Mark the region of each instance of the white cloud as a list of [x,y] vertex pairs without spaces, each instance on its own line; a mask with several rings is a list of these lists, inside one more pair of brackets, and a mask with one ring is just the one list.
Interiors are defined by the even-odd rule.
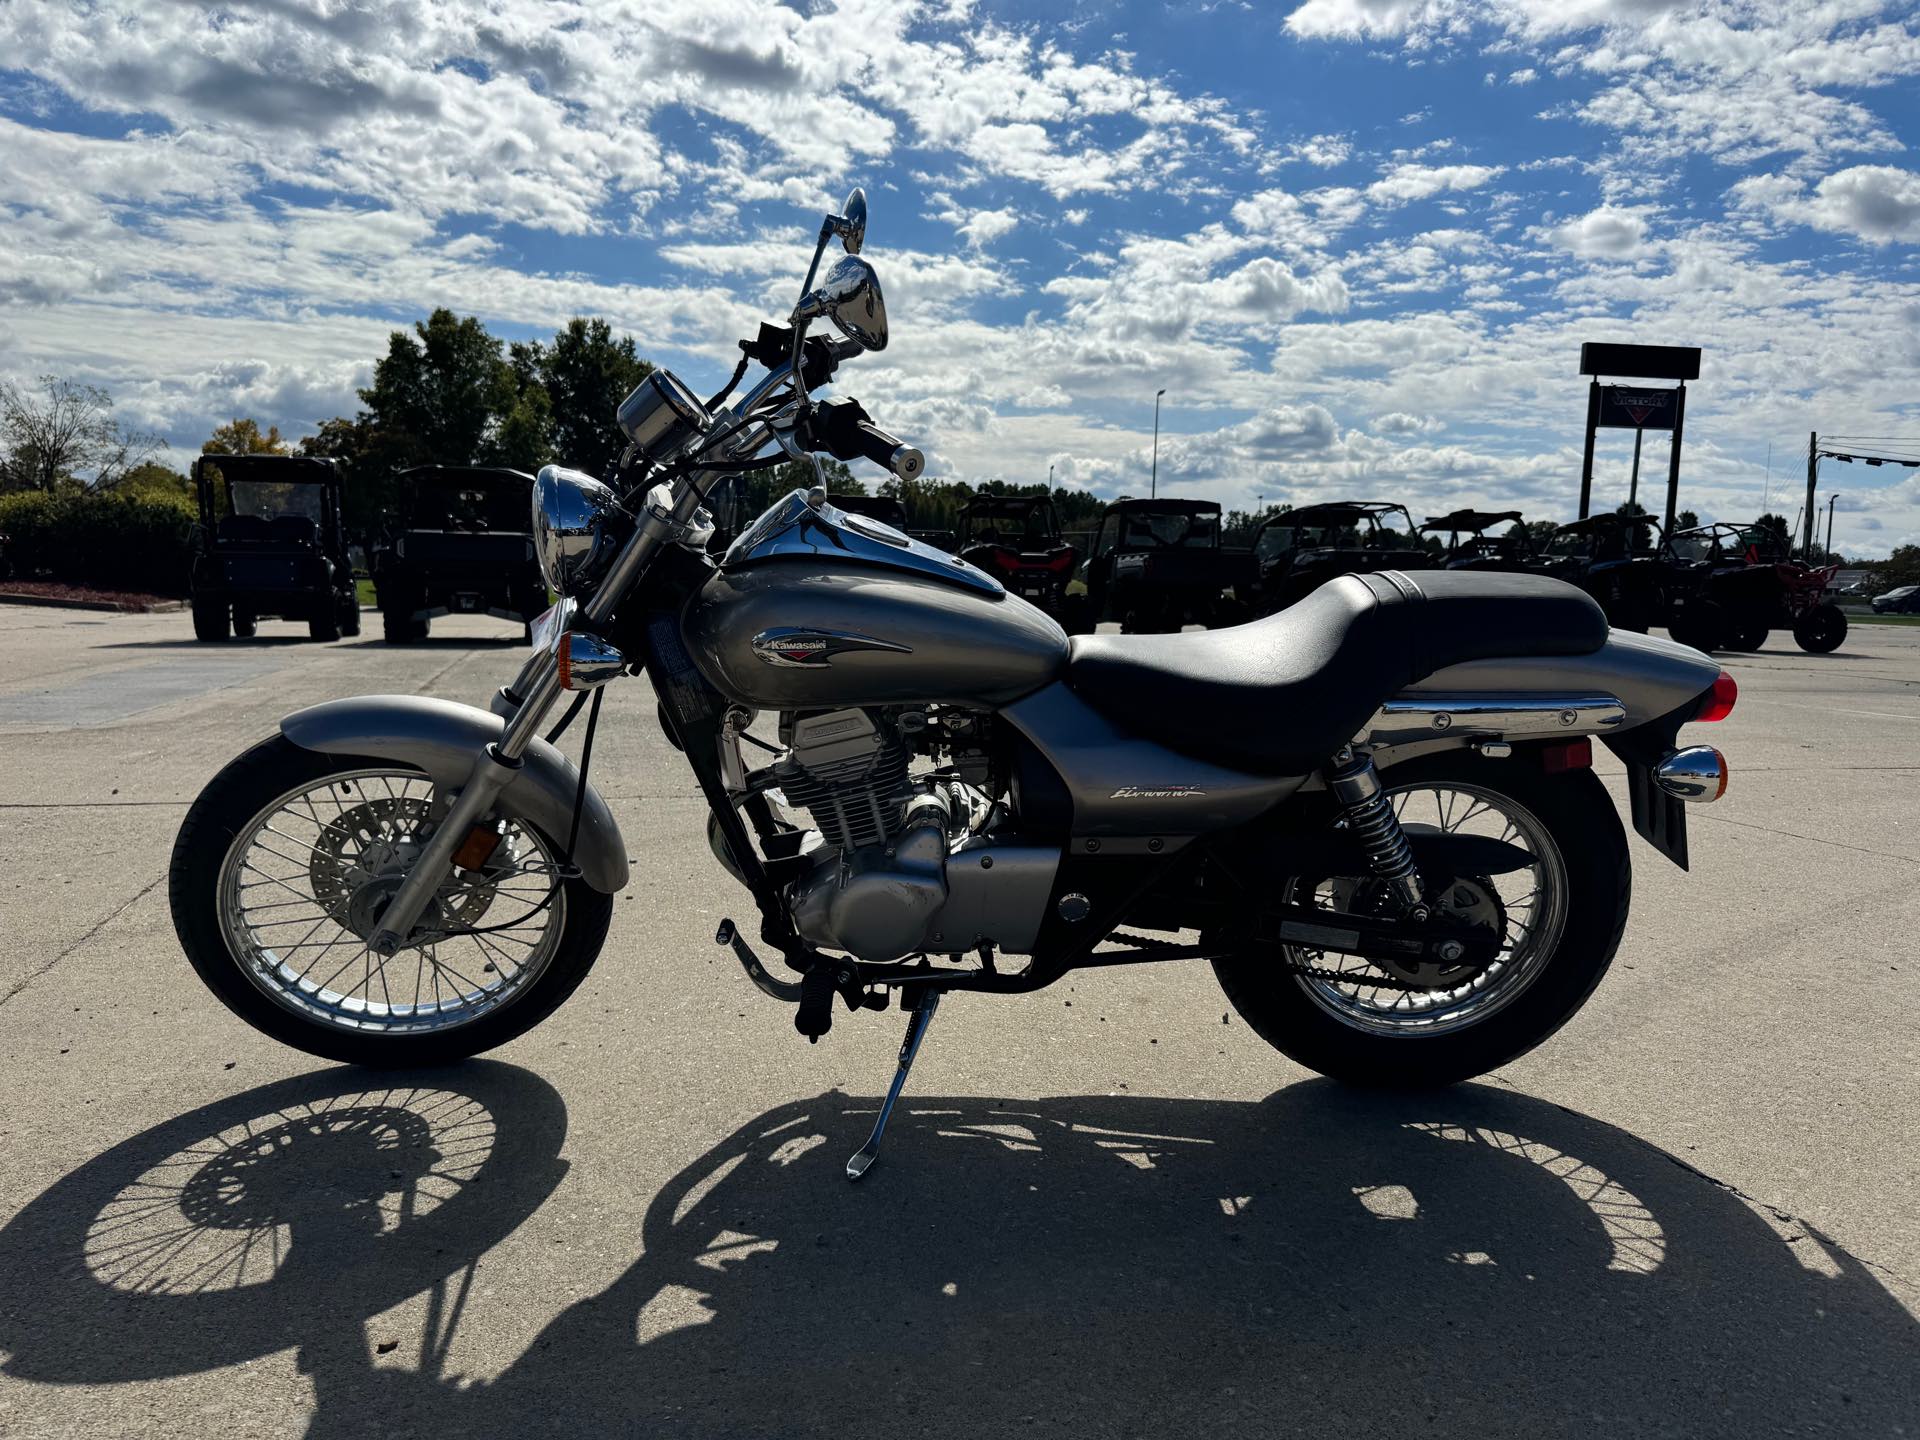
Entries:
[[1603,206],[1546,230],[1546,237],[1552,244],[1582,258],[1620,261],[1633,259],[1640,255],[1646,243],[1648,228],[1645,218],[1636,211],[1613,206]]
[[1738,203],[1768,211],[1780,219],[1853,236],[1877,247],[1891,243],[1920,243],[1920,173],[1889,166],[1856,166],[1822,177],[1809,195],[1802,182],[1784,175],[1751,176],[1732,187]]
[[1479,188],[1502,173],[1503,167],[1467,164],[1442,166],[1431,166],[1409,163],[1396,166],[1366,188],[1365,195],[1377,203],[1400,204],[1422,199],[1447,191],[1466,191]]

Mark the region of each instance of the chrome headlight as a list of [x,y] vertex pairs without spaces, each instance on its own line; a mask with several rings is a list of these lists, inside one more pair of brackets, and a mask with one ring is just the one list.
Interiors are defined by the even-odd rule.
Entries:
[[540,470],[532,490],[531,528],[537,560],[546,585],[560,596],[577,595],[590,588],[619,547],[622,538],[616,531],[623,515],[613,490],[584,473],[548,464]]

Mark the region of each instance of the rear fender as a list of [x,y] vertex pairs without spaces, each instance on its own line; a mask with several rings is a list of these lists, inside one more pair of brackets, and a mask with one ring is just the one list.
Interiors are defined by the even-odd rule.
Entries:
[[[1601,649],[1587,655],[1518,657],[1475,660],[1440,670],[1394,698],[1417,702],[1424,696],[1475,697],[1490,703],[1512,697],[1610,697],[1619,703],[1618,717],[1605,724],[1556,732],[1562,736],[1597,734],[1627,766],[1632,819],[1636,832],[1683,869],[1689,866],[1684,804],[1655,786],[1652,767],[1677,746],[1677,731],[1697,713],[1700,700],[1720,675],[1719,664],[1698,651],[1671,641],[1615,629]],[[1430,734],[1416,738],[1403,731],[1376,735],[1375,760],[1382,765],[1502,732],[1455,727],[1442,739]],[[1516,740],[1557,738],[1551,733],[1510,736]],[[1372,737],[1388,712],[1385,708],[1368,729]]]
[[[281,720],[281,732],[296,745],[319,753],[376,757],[420,768],[443,793],[464,785],[481,750],[500,739],[504,726],[500,718],[472,707],[430,697],[388,695],[336,700],[300,710]],[[563,843],[571,828],[579,777],[571,762],[554,746],[536,738],[526,750],[521,771],[500,794],[496,808],[532,823],[548,836]],[[586,883],[599,892],[613,894],[626,885],[629,875],[625,844],[610,810],[591,785],[584,795],[574,858]]]

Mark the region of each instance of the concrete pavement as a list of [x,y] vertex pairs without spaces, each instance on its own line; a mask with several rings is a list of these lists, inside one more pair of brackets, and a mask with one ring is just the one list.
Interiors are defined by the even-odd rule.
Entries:
[[994,1434],[1920,1434],[1920,1088],[1912,1014],[1920,997],[1920,631],[1860,626],[1839,654],[1725,657],[1743,696],[1714,737],[1733,761],[1729,796],[1695,816],[1691,875],[1634,841],[1635,911],[1616,966],[1586,1010],[1550,1043],[1482,1083],[1415,1100],[1346,1094],[1287,1063],[1237,1023],[1203,966],[1092,971],[1028,998],[956,997],[940,1011],[880,1164],[859,1188],[839,1178],[892,1068],[899,1016],[846,1015],[816,1048],[710,944],[719,918],[751,909],[705,851],[704,809],[637,683],[609,691],[594,772],[626,831],[635,874],[595,973],[555,1018],[482,1063],[400,1078],[323,1065],[259,1038],[203,992],[173,938],[163,880],[173,833],[194,793],[292,707],[354,692],[423,692],[480,702],[525,654],[504,624],[443,620],[425,645],[278,640],[198,647],[185,619],[0,608],[0,1356],[0,1435]]

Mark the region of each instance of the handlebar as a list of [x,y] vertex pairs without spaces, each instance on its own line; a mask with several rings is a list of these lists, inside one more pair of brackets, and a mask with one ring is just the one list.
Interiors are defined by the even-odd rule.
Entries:
[[925,464],[923,453],[876,426],[858,402],[849,397],[820,403],[813,408],[808,421],[808,448],[822,449],[843,461],[864,458],[882,466],[902,480],[915,480],[924,472]]

